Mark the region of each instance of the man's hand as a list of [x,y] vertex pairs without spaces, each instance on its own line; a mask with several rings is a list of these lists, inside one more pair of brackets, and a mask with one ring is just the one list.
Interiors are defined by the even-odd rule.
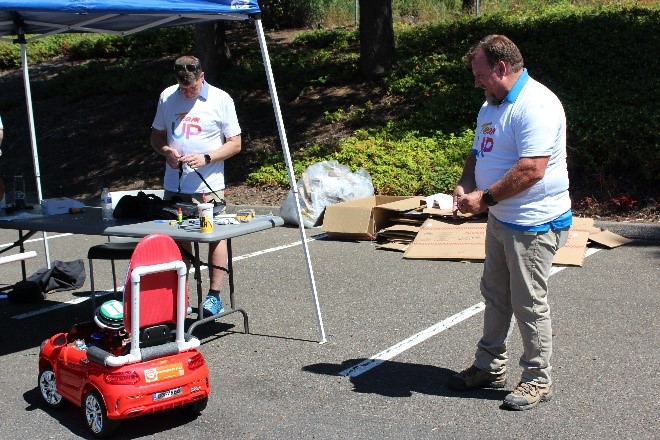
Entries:
[[169,148],[165,154],[166,162],[171,168],[178,169],[181,161],[181,156],[178,151],[172,148]]
[[478,214],[485,211],[488,207],[486,203],[482,200],[482,196],[483,192],[478,190],[467,194],[464,194],[457,198],[456,204],[458,211],[464,214],[468,213],[473,214]]

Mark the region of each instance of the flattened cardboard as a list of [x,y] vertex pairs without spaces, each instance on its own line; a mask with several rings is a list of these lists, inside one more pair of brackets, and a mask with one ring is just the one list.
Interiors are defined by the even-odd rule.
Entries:
[[582,266],[584,261],[586,248],[590,232],[593,226],[594,219],[589,218],[580,218],[574,217],[572,226],[569,230],[569,237],[566,244],[556,253],[552,263],[555,265],[578,266]]
[[[485,244],[486,221],[458,223],[440,219],[428,219],[422,226],[414,241],[407,249],[404,254],[404,258],[413,259],[434,259],[483,261],[485,257]],[[569,231],[569,237],[565,246],[558,251],[552,263],[558,265],[582,266],[590,230],[593,225],[593,219],[575,218],[573,225]]]
[[371,196],[365,198],[329,205],[325,209],[316,224],[322,223],[322,230],[327,234],[329,238],[363,240],[375,240],[377,231],[394,223],[391,218],[404,211],[418,208],[423,197],[395,196]]
[[590,232],[588,239],[592,242],[602,245],[609,249],[612,249],[619,246],[632,242],[633,240],[624,237],[607,230],[605,230],[598,228],[593,228]]
[[393,241],[408,242],[412,242],[418,233],[420,229],[420,227],[412,225],[405,225],[398,224],[382,229],[377,233],[377,238],[380,242],[381,239]]
[[389,242],[376,246],[376,249],[383,250],[395,251],[400,252],[405,252],[405,250],[409,247],[409,243],[393,242]]
[[486,226],[486,222],[470,222],[458,223],[440,219],[427,219],[422,226],[414,241],[408,248],[404,254],[404,258],[413,259],[447,259],[470,260],[483,260],[485,256],[485,248],[484,243]]

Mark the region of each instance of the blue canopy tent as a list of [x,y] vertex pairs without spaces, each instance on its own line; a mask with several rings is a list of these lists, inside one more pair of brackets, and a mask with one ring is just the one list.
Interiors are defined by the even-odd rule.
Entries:
[[[297,186],[266,43],[259,6],[257,0],[48,0],[0,0],[0,40],[8,40],[20,45],[30,134],[38,200],[42,200],[39,164],[27,59],[27,45],[30,41],[59,33],[74,32],[110,33],[124,36],[150,28],[189,25],[225,20],[252,20],[255,24],[272,101],[279,135],[292,191],[297,194]],[[295,195],[299,227],[315,309],[320,343],[326,342],[319,303],[301,210],[299,196]],[[44,233],[45,252],[50,266],[47,238]]]

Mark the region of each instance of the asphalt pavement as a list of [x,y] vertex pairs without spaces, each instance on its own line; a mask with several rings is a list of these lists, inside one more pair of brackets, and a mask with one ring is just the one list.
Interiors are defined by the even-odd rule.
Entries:
[[[479,287],[482,263],[402,259],[402,253],[377,250],[372,242],[328,240],[319,228],[305,231],[327,342],[321,343],[299,228],[286,226],[233,239],[235,281],[238,304],[249,313],[250,333],[245,335],[242,318],[234,314],[194,330],[210,369],[212,393],[207,408],[197,418],[188,418],[175,410],[124,421],[113,438],[196,439],[429,439],[536,438],[660,439],[657,366],[660,362],[658,318],[660,275],[660,226],[647,224],[625,233],[629,225],[596,224],[635,239],[632,243],[611,250],[590,246],[583,267],[556,268],[549,283],[555,340],[553,357],[554,399],[530,411],[518,412],[501,409],[501,401],[519,380],[518,360],[522,351],[519,334],[515,328],[510,338],[510,359],[507,389],[458,392],[445,388],[447,377],[470,364],[480,332],[483,317]],[[45,409],[36,387],[38,346],[46,338],[90,318],[89,279],[80,290],[53,293],[41,304],[16,304],[0,298],[0,388],[0,427],[4,438],[65,439],[89,438],[79,409],[70,404],[59,410]],[[101,236],[48,235],[51,258],[67,261],[85,257],[87,248],[104,240]],[[45,266],[43,242],[39,233],[26,246],[40,255],[26,263],[28,275]],[[19,264],[0,265],[0,288],[20,280]],[[97,263],[95,274],[100,289],[112,288],[109,266]],[[0,245],[15,241],[16,232],[0,230]]]

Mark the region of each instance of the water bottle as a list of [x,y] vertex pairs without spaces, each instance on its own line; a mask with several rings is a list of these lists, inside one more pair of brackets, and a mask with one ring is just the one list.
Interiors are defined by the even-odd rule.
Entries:
[[112,199],[109,191],[107,187],[105,187],[102,192],[101,197],[102,217],[104,221],[108,221],[113,219]]
[[21,173],[14,175],[14,203],[16,209],[26,209],[25,198],[25,184],[23,176]]
[[6,207],[6,203],[5,190],[4,183],[1,177],[0,178],[0,209],[5,209]]

